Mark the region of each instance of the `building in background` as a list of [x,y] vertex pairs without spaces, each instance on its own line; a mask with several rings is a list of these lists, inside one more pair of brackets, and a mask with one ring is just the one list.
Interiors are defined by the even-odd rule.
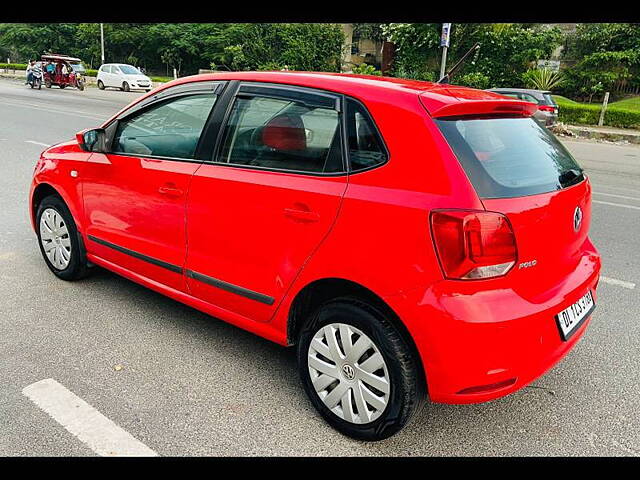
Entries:
[[378,39],[374,39],[361,36],[354,27],[354,24],[341,24],[343,30],[345,34],[345,41],[343,49],[343,57],[341,70],[344,72],[351,72],[354,66],[365,64],[371,65],[385,73],[390,70],[395,49],[393,43]]

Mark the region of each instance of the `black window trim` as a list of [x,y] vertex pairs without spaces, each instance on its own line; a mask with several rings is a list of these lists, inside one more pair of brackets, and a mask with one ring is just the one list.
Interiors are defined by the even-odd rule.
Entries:
[[[190,163],[203,163],[208,152],[204,144],[205,137],[210,128],[211,121],[219,107],[219,103],[227,89],[229,81],[199,81],[191,83],[168,88],[134,106],[123,112],[103,128],[107,131],[106,145],[108,145],[108,150],[105,154],[123,157],[136,157],[148,159],[169,160]],[[117,125],[121,122],[138,115],[158,105],[180,97],[197,95],[212,94],[218,96],[204,124],[193,158],[172,157],[156,155],[134,154],[129,154],[125,152],[113,152],[113,146]]]
[[[390,160],[390,152],[378,127],[372,115],[364,103],[358,99],[350,96],[345,96],[344,106],[345,106],[344,128],[345,132],[344,131],[347,165],[349,175],[354,175],[370,171],[371,170],[379,168],[387,164]],[[351,166],[351,160],[349,153],[347,125],[346,124],[349,117],[349,102],[345,100],[350,100],[360,105],[364,111],[371,125],[373,126],[374,132],[378,140],[384,151],[386,157],[385,161],[376,165],[355,171],[352,171]]]
[[[344,94],[308,87],[284,84],[276,84],[269,82],[261,82],[253,81],[238,81],[231,89],[234,93],[228,101],[224,117],[221,122],[218,129],[216,144],[211,156],[203,162],[207,164],[235,168],[241,168],[259,171],[267,171],[279,173],[320,177],[333,177],[348,176],[348,170],[347,151],[345,150],[346,140],[344,133]],[[286,93],[292,91],[313,96],[322,96],[335,99],[334,108],[338,114],[339,126],[337,130],[341,136],[342,172],[315,172],[290,169],[239,164],[218,161],[224,134],[233,106],[238,98],[258,97],[280,99],[286,99],[290,101],[298,101]],[[255,88],[256,93],[252,92],[241,91],[245,84]],[[316,103],[306,103],[315,106],[325,108],[332,108],[325,105]],[[258,88],[263,89],[258,92]]]

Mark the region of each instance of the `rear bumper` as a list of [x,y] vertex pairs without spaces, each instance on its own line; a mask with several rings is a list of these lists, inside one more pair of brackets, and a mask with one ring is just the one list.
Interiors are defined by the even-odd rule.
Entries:
[[429,396],[432,402],[459,404],[484,402],[505,396],[526,386],[559,362],[582,337],[592,318],[586,319],[566,342],[562,340],[554,316],[575,302],[590,289],[597,304],[596,289],[599,279],[600,259],[594,247],[593,252],[585,252],[577,267],[558,284],[548,291],[532,294],[533,286],[529,285],[522,289],[510,288],[506,281],[496,283],[499,287],[488,289],[489,282],[470,282],[442,281],[430,288],[385,298],[407,326],[416,344],[424,366]]

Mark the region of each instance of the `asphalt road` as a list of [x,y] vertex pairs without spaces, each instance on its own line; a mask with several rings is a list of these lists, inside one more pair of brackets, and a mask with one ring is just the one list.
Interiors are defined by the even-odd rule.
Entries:
[[603,255],[603,275],[610,280],[599,287],[598,309],[584,338],[561,363],[529,387],[500,400],[481,405],[461,406],[427,404],[409,427],[395,437],[375,444],[351,440],[334,431],[316,414],[299,384],[293,351],[278,346],[100,269],[83,281],[70,283],[56,280],[44,264],[28,219],[27,191],[35,161],[45,146],[70,138],[81,129],[96,125],[140,94],[114,91],[43,89],[35,92],[16,81],[0,80],[0,189],[2,201],[0,232],[0,456],[62,456],[96,454],[22,393],[24,387],[51,377],[159,455],[329,455],[348,456],[587,455],[640,455],[640,360],[640,258],[636,251],[640,234],[640,147],[563,140],[590,175],[595,190],[591,236]]

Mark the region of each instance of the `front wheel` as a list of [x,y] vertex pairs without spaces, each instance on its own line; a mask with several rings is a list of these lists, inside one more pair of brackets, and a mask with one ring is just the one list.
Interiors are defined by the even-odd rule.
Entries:
[[128,92],[130,91],[130,87],[128,83],[127,82],[123,82],[122,86],[122,90],[126,91],[124,92]]
[[105,88],[105,87],[104,83],[100,80],[98,80],[97,85],[100,90],[104,90]]
[[64,89],[66,86],[66,84],[60,84],[59,87],[60,89]]
[[411,419],[421,399],[417,361],[406,341],[384,314],[372,306],[357,299],[345,297],[323,304],[312,316],[303,327],[298,344],[298,365],[303,386],[313,405],[329,424],[342,433],[356,439],[374,441],[385,439],[400,431]]
[[41,252],[47,266],[57,277],[66,280],[75,280],[87,275],[87,260],[80,243],[80,237],[73,218],[67,206],[61,198],[55,195],[51,195],[44,198],[39,205],[36,214],[37,235]]
[[52,85],[50,80],[45,80],[45,87],[47,88],[51,88]]

